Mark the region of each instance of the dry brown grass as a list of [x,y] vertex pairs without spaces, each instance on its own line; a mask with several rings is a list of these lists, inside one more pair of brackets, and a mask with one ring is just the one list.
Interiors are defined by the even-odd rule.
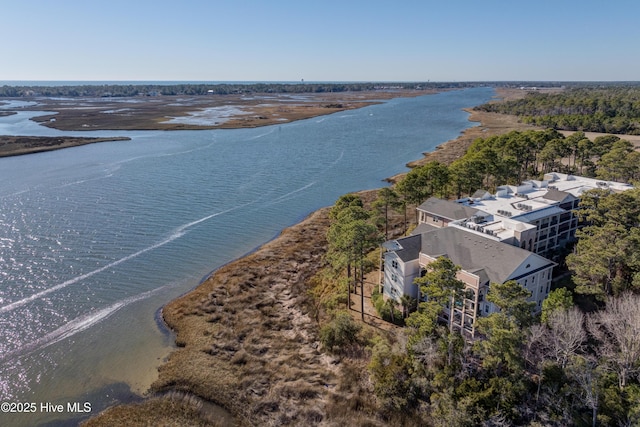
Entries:
[[[326,249],[325,233],[329,225],[328,209],[321,209],[300,223],[283,231],[278,238],[266,244],[253,253],[221,268],[195,290],[167,305],[163,312],[167,324],[176,331],[178,348],[159,370],[159,379],[151,386],[154,393],[182,393],[222,405],[233,414],[238,425],[355,426],[416,425],[425,422],[404,414],[389,419],[380,414],[367,371],[368,351],[363,347],[348,355],[334,356],[322,352],[319,341],[319,320],[326,319],[319,306],[310,302],[311,287],[323,284],[312,279],[323,265],[322,257]],[[433,155],[441,161],[445,161],[442,153],[458,152],[475,138],[469,131],[465,134],[466,142],[447,144]],[[367,337],[382,336],[393,342],[395,328],[378,328],[373,321],[371,326],[365,325],[363,335]],[[140,411],[143,420],[147,405],[166,405],[160,412],[170,413],[175,403],[170,400],[125,407],[124,411]],[[496,117],[491,123],[497,128],[473,128],[482,135],[511,129],[510,121],[503,126]],[[391,219],[393,236],[399,236],[403,230],[404,214],[393,212]],[[90,425],[108,425],[114,413],[110,410]],[[359,193],[367,205],[376,198],[375,190]],[[199,411],[191,411],[195,424],[209,422]],[[177,407],[177,418],[185,411]],[[352,312],[358,320],[360,313]]]
[[[153,386],[154,391],[181,390],[190,391],[203,398],[221,404],[235,414],[242,424],[265,425],[304,425],[325,423],[329,416],[327,408],[332,396],[337,393],[341,367],[319,351],[318,325],[310,314],[310,306],[307,302],[309,280],[321,266],[326,244],[325,235],[328,224],[327,209],[316,212],[302,223],[284,231],[281,236],[252,254],[220,269],[194,291],[164,308],[164,317],[168,324],[177,331],[177,338],[184,346],[176,351],[161,369],[159,379]],[[343,395],[336,400],[345,401]]]
[[[176,331],[179,347],[160,369],[159,378],[152,386],[153,393],[181,393],[221,405],[233,414],[238,425],[274,426],[279,425],[371,426],[384,425],[377,412],[367,371],[368,353],[363,347],[349,355],[333,356],[321,352],[319,340],[319,325],[309,300],[311,279],[323,265],[322,257],[326,249],[325,233],[329,225],[328,209],[322,209],[251,254],[220,269],[194,291],[167,305],[163,311],[166,323]],[[111,421],[135,416],[129,413],[140,410],[142,420],[149,409],[143,404],[107,412],[96,419],[92,425],[110,425]],[[178,420],[192,415],[196,423],[208,423],[200,411],[183,409],[172,400],[166,399],[149,405],[165,405],[166,414],[176,408]],[[360,193],[367,204],[376,198],[375,190]],[[364,335],[371,337],[380,332],[369,328]],[[402,220],[403,215],[394,213],[394,221]]]
[[[38,110],[54,111],[59,114],[42,116],[33,119],[47,126],[62,130],[173,130],[256,127],[284,123],[333,113],[339,111],[359,108],[376,103],[383,99],[424,95],[437,92],[431,89],[425,90],[339,92],[333,93],[308,93],[292,95],[284,94],[257,94],[251,97],[244,95],[163,96],[151,97],[140,96],[129,98],[78,98],[61,100],[54,98],[36,98]],[[211,123],[203,124],[167,123],[168,119],[175,117],[182,117],[208,108],[231,107],[243,113],[232,116],[228,121],[212,119]],[[125,100],[135,100],[125,104]]]
[[220,427],[232,425],[233,421],[223,412],[193,395],[174,393],[166,396],[151,398],[141,403],[115,406],[106,410],[98,416],[90,419],[82,424],[83,427],[100,427],[125,426],[129,427],[146,426],[179,427],[187,426],[198,427]]
[[116,141],[131,140],[127,137],[99,138],[73,137],[68,137],[64,136],[60,137],[18,136],[0,136],[0,157],[14,156],[54,150],[107,141]]

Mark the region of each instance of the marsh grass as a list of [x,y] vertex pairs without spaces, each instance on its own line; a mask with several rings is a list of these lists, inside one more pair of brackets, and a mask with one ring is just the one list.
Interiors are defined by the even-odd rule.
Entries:
[[230,425],[233,421],[229,413],[220,408],[216,408],[199,398],[187,393],[173,392],[160,397],[155,397],[148,399],[141,403],[117,406],[108,409],[95,418],[90,419],[81,425],[85,427],[122,426],[134,427],[139,426],[151,426],[180,427],[184,426],[203,427],[221,427]]
[[[326,353],[320,344],[320,326],[330,321],[333,312],[346,306],[345,282],[323,273],[323,258],[326,248],[325,234],[329,224],[327,209],[322,209],[248,256],[222,267],[194,291],[168,304],[163,311],[164,320],[176,331],[177,349],[159,369],[159,379],[152,385],[152,392],[170,397],[149,399],[141,404],[120,406],[110,409],[102,416],[91,420],[87,425],[220,425],[199,408],[197,402],[213,402],[229,410],[235,418],[232,424],[246,426],[314,425],[371,427],[424,425],[425,420],[413,418],[410,414],[390,414],[382,412],[375,398],[367,367],[371,353],[366,344],[381,338],[392,344],[398,340],[393,328],[363,327],[358,344],[348,351],[335,355]],[[446,163],[462,154],[478,132],[488,135],[483,126],[466,133],[461,140],[436,151],[427,158]],[[390,228],[394,237],[400,236],[404,228],[404,214],[392,213]],[[360,192],[367,206],[376,198],[376,191]],[[198,396],[195,401],[178,396]],[[379,255],[373,254],[371,259],[374,264]],[[351,311],[355,318],[360,314]],[[502,131],[512,130],[505,126]]]

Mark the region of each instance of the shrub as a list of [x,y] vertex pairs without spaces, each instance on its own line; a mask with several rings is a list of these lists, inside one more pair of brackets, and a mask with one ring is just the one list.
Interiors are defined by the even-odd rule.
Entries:
[[327,324],[321,328],[320,335],[321,344],[330,351],[337,352],[343,351],[349,346],[359,343],[359,334],[361,329],[360,325],[356,323],[348,312],[341,311],[337,313],[333,319]]
[[404,325],[404,320],[401,312],[393,306],[393,319],[391,313],[391,304],[384,300],[383,296],[379,292],[377,288],[374,288],[371,298],[374,306],[379,316],[384,320],[388,322],[391,322],[397,325]]

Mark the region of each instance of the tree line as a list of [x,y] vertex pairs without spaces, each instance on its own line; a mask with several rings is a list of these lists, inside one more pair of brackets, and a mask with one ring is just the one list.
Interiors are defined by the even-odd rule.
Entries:
[[596,87],[571,87],[561,93],[553,94],[534,92],[529,92],[525,98],[506,102],[486,104],[476,107],[477,110],[516,115],[520,117],[523,122],[554,129],[597,132],[617,134],[640,134],[640,85],[630,83],[623,85],[600,85]]
[[513,131],[502,135],[476,139],[470,146],[465,155],[447,165],[434,161],[412,169],[395,187],[394,191],[398,199],[403,201],[405,206],[413,208],[432,196],[445,198],[452,195],[458,198],[465,194],[473,194],[476,190],[485,189],[494,193],[498,185],[509,184],[516,185],[527,179],[538,179],[546,173],[554,171],[621,182],[630,182],[640,179],[640,153],[634,150],[633,144],[614,135],[599,136],[592,141],[582,132],[576,132],[566,137],[555,130],[543,131]]
[[479,86],[475,83],[455,82],[451,83],[425,82],[405,82],[387,83],[379,82],[357,83],[328,83],[303,82],[299,83],[227,83],[197,84],[193,83],[171,84],[116,84],[92,85],[28,86],[18,86],[5,85],[0,87],[0,97],[27,97],[34,96],[57,97],[122,97],[162,95],[230,95],[235,94],[272,93],[287,94],[349,92],[384,90],[458,89]]
[[229,83],[163,83],[117,84],[90,84],[68,85],[62,84],[53,86],[33,85],[6,85],[0,86],[0,97],[9,97],[13,98],[38,96],[65,97],[120,97],[170,95],[221,95],[267,93],[277,93],[288,94],[346,92],[385,90],[433,90],[462,89],[476,87],[502,87],[515,88],[523,86],[550,87],[568,86],[573,87],[582,87],[584,83],[560,82],[435,82],[428,81],[424,82],[312,82],[286,83],[265,82]]

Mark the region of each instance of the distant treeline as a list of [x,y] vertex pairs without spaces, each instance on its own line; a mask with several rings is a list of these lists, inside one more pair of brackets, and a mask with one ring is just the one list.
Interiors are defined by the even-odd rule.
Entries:
[[479,110],[521,116],[523,122],[555,129],[577,131],[587,131],[618,134],[640,134],[640,83],[629,82],[588,87],[571,87],[561,93],[553,94],[548,94],[532,91],[523,99],[500,103],[490,103],[475,108]]
[[[6,86],[0,87],[0,97],[58,96],[73,97],[120,97],[143,96],[176,95],[217,95],[267,93],[315,93],[380,90],[405,89],[415,89],[451,87],[451,84],[409,83],[319,83],[282,84],[276,83],[226,83],[221,84],[186,84],[164,85],[143,84],[139,85],[110,85],[50,86]],[[456,87],[467,87],[467,84],[457,84]]]
[[116,85],[112,84],[98,85],[94,84],[80,85],[42,86],[13,86],[5,85],[0,88],[0,97],[30,97],[34,96],[57,97],[120,97],[143,96],[176,95],[218,95],[264,93],[318,93],[385,90],[459,89],[482,86],[503,87],[515,87],[535,85],[537,87],[558,87],[561,83],[547,82],[408,82],[401,83],[397,82],[343,83],[328,83],[302,82],[297,84],[285,83],[255,83],[169,84],[146,84],[134,85],[130,84]]

